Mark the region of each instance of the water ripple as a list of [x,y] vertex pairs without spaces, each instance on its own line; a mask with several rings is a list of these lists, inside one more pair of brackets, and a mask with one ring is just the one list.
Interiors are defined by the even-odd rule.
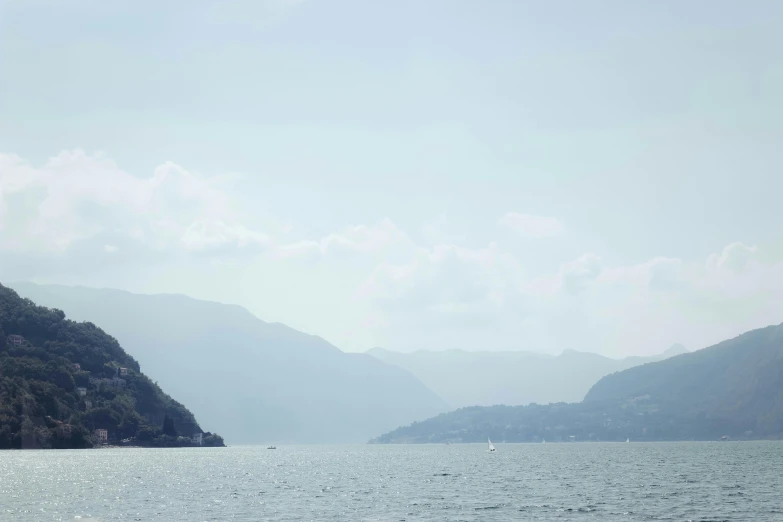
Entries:
[[531,520],[586,521],[687,520],[703,522],[751,520],[764,521],[781,520],[783,481],[783,442],[746,443],[679,443],[498,445],[498,453],[486,454],[483,445],[415,446],[336,446],[282,447],[273,452],[259,447],[184,449],[126,449],[91,451],[37,451],[0,453],[0,520],[29,521],[108,521],[121,520],[210,521],[431,521],[482,521]]

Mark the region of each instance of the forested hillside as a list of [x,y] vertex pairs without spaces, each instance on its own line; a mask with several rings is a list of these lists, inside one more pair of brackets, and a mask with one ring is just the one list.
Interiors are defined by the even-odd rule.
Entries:
[[636,404],[684,419],[698,417],[722,422],[736,430],[744,429],[763,434],[783,433],[783,324],[750,331],[711,347],[654,364],[641,366],[606,376],[595,384],[587,394],[584,402],[619,404]]
[[223,446],[220,436],[203,432],[191,412],[163,392],[158,385],[142,374],[136,360],[125,352],[116,340],[90,322],[78,323],[66,319],[63,311],[37,306],[28,299],[22,299],[12,290],[0,285],[0,449],[17,448],[86,448],[104,442],[145,446],[186,446],[198,444],[199,435],[203,444]]

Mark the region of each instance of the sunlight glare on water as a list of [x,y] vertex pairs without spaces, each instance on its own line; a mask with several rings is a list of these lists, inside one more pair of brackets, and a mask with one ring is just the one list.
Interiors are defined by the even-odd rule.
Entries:
[[783,442],[690,443],[628,443],[498,444],[496,453],[487,453],[485,445],[319,446],[279,446],[277,450],[254,447],[186,449],[119,449],[68,451],[0,452],[0,521],[74,521],[154,520],[180,521],[265,520],[269,521],[322,520],[404,521],[551,520],[783,520]]

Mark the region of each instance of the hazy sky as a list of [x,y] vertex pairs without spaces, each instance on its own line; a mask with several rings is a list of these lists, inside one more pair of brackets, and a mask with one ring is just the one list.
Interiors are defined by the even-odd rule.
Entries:
[[520,349],[557,353],[566,348],[616,355],[656,353],[679,341],[693,350],[758,326],[783,322],[783,10],[783,1],[629,1],[293,0],[202,1],[0,0],[0,281],[34,281],[177,293],[244,305],[260,317],[321,335],[345,350],[360,351],[377,345],[401,351],[421,348]]

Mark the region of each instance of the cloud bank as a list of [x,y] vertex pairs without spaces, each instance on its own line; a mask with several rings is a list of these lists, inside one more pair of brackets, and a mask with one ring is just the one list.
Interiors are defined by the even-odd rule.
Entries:
[[[716,252],[700,260],[658,257],[629,265],[610,264],[596,251],[565,260],[544,274],[528,275],[524,261],[493,241],[493,230],[487,230],[484,247],[450,243],[420,244],[388,218],[373,224],[352,224],[321,237],[290,241],[281,229],[258,229],[251,209],[234,208],[231,185],[222,178],[203,178],[174,163],[164,163],[144,178],[126,173],[104,156],[77,151],[65,151],[36,167],[16,156],[0,154],[0,280],[34,279],[45,282],[76,281],[91,286],[95,267],[124,266],[126,273],[149,271],[166,262],[187,262],[188,266],[205,267],[216,259],[228,260],[234,268],[211,273],[224,287],[243,287],[235,300],[251,309],[285,300],[330,300],[330,306],[279,319],[321,334],[317,325],[336,324],[330,340],[350,350],[382,345],[395,349],[521,349],[557,353],[564,349],[590,350],[612,355],[660,352],[676,341],[694,350],[749,329],[783,321],[783,261],[770,250],[740,242],[718,246]],[[510,211],[499,218],[497,223],[532,241],[553,238],[563,242],[565,227],[558,219]],[[200,296],[204,277],[197,271],[182,280],[179,292]],[[253,287],[273,278],[279,293],[252,292]],[[125,288],[125,279],[116,277],[111,286]],[[312,285],[300,284],[305,270],[311,277]],[[327,288],[341,288],[340,292],[324,296]]]

